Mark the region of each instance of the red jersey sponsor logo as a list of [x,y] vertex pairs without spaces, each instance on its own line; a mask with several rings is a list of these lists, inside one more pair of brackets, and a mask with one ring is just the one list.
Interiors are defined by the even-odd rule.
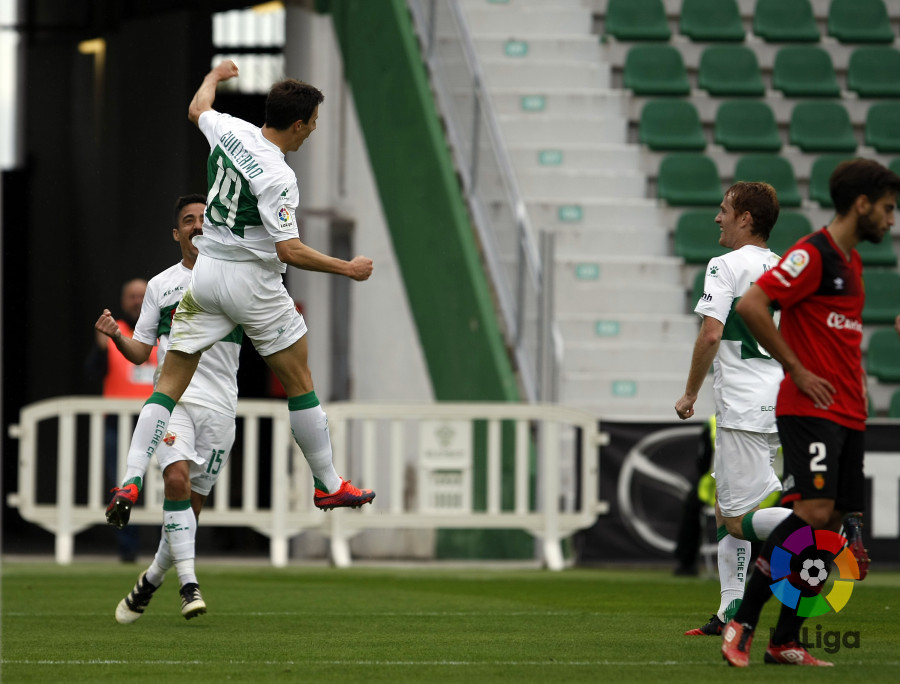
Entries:
[[827,319],[827,323],[828,327],[838,330],[848,330],[861,333],[862,335],[863,329],[862,323],[859,321],[845,316],[845,315],[834,312],[829,312]]

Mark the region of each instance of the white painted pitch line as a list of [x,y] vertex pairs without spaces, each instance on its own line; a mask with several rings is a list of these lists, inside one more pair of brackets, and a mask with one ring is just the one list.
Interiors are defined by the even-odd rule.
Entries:
[[249,661],[243,660],[217,661],[188,660],[184,661],[172,660],[105,660],[101,659],[85,660],[24,660],[2,659],[0,664],[7,665],[69,666],[88,665],[113,665],[146,666],[171,665],[175,666],[224,664],[235,665],[256,665],[279,666],[289,665],[310,666],[400,666],[409,667],[432,666],[475,667],[508,666],[526,667],[547,666],[634,666],[641,667],[650,665],[664,666],[708,664],[708,661],[692,662],[663,661],[653,662],[601,661],[458,661],[453,660],[439,661],[389,661],[367,660],[297,661]]
[[[529,611],[507,612],[496,614],[492,613],[490,617],[545,617],[568,616],[574,617],[587,615],[592,616],[602,616],[615,614],[610,612],[573,611]],[[417,612],[378,612],[377,617],[396,617],[400,618],[421,617],[485,617],[485,611],[456,612],[446,611],[421,611]],[[313,612],[291,611],[248,612],[242,611],[215,611],[214,615],[231,617],[236,616],[270,617],[277,616],[300,617],[316,617],[320,614]],[[59,612],[29,612],[3,612],[4,617],[35,617],[50,616],[59,617]],[[90,617],[112,615],[110,611],[102,612],[88,612],[78,613],[77,617]],[[343,617],[359,617],[359,612],[337,613],[333,612],[328,616]]]
[[[232,660],[224,662],[231,665],[265,666],[283,666],[287,665],[310,666],[376,666],[399,667],[443,666],[456,667],[490,667],[494,666],[527,667],[553,666],[558,667],[644,667],[649,666],[658,667],[691,666],[718,664],[716,659],[699,661],[616,661],[606,660],[584,661],[457,661],[453,660],[439,661],[394,661],[360,660],[304,661],[258,661]],[[0,659],[0,665],[68,666],[113,665],[146,666],[170,665],[174,666],[224,664],[223,661],[181,660],[108,660],[101,659],[85,660],[28,660]],[[872,665],[872,661],[841,661],[838,666]],[[878,663],[892,667],[900,666],[900,661]]]

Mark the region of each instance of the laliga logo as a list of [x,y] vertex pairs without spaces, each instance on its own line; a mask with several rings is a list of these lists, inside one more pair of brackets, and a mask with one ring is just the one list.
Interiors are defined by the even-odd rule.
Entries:
[[[813,530],[809,525],[796,531],[789,536],[782,547],[775,547],[771,556],[770,567],[772,580],[780,580],[770,585],[774,595],[783,604],[796,610],[798,616],[809,617],[825,614],[833,610],[838,613],[847,604],[853,589],[853,579],[859,580],[859,568],[856,560],[846,546],[847,541],[843,536],[828,530]],[[831,591],[827,595],[801,596],[801,590],[790,583],[791,569],[791,559],[808,549],[827,551],[835,555],[834,562],[839,571],[840,579],[834,581]],[[824,561],[818,558],[808,558],[803,561],[799,575],[801,579],[814,588],[823,584],[829,575]]]

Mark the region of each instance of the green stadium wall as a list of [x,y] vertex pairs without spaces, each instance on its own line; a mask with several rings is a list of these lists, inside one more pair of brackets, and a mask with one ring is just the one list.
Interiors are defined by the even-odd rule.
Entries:
[[[317,0],[316,10],[331,14],[343,59],[345,79],[351,89],[368,154],[436,398],[442,401],[519,401],[517,381],[505,346],[472,226],[434,102],[408,9],[403,0]],[[525,532],[441,530],[435,551],[439,557],[527,558],[533,555],[533,542]],[[511,453],[504,453],[504,480],[512,487]],[[474,466],[477,471],[486,467],[484,450],[477,449]],[[478,506],[484,508],[485,491],[473,491]],[[512,445],[512,432],[504,425],[504,442]],[[476,429],[476,445],[484,441]]]
[[419,334],[437,400],[476,400],[511,401],[519,399],[516,381],[506,350],[470,221],[436,110],[406,4],[401,0],[332,0],[330,7],[344,61],[345,77],[353,94],[370,161]]

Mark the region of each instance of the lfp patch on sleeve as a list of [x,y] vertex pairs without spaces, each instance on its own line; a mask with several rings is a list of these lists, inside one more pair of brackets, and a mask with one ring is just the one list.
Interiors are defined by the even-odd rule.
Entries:
[[281,206],[277,213],[280,230],[288,230],[294,227],[293,217],[289,209],[285,206]]
[[780,268],[796,279],[811,261],[808,253],[805,249],[797,249],[790,252],[783,260],[780,265]]

